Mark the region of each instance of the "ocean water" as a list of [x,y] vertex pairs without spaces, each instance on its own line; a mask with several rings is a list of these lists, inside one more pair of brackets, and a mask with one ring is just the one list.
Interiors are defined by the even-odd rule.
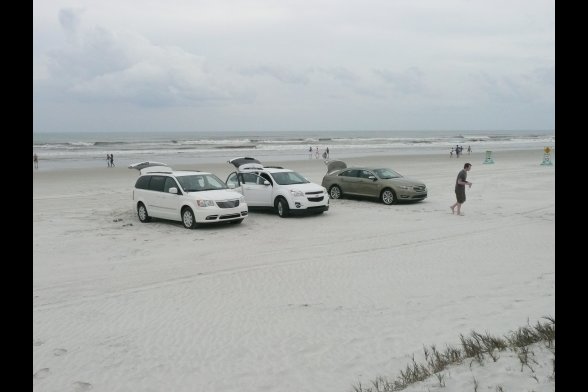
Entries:
[[309,148],[313,148],[312,159],[315,159],[315,151],[318,146],[320,158],[325,149],[329,147],[331,159],[342,159],[352,157],[371,155],[448,154],[451,148],[459,145],[464,147],[464,153],[470,145],[473,152],[530,149],[537,149],[540,154],[545,146],[555,148],[555,132],[551,131],[350,131],[302,132],[263,132],[171,133],[33,133],[33,153],[38,154],[40,170],[71,168],[106,167],[106,154],[113,154],[115,165],[125,167],[132,163],[150,160],[173,164],[224,162],[235,157],[246,156],[253,157],[261,161],[283,161],[303,159],[310,159]]

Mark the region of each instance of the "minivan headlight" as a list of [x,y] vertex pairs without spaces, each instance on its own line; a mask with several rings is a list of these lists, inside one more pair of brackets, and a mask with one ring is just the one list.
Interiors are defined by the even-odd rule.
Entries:
[[399,186],[400,189],[404,190],[408,190],[411,188],[408,186]]
[[211,207],[215,206],[215,205],[214,201],[210,200],[197,200],[197,206],[200,207]]

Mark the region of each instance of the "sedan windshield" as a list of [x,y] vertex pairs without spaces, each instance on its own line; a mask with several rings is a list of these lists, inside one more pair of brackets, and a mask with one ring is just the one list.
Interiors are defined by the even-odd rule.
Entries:
[[291,171],[289,172],[284,172],[272,173],[273,179],[280,185],[288,185],[297,184],[310,183],[303,176],[296,172]]
[[381,179],[385,179],[400,178],[403,176],[398,173],[390,169],[389,169],[383,168],[385,169],[376,169],[372,171]]
[[225,183],[213,174],[197,174],[199,175],[194,175],[178,176],[177,179],[181,186],[184,191],[188,192],[192,192],[212,190],[227,189],[227,187]]

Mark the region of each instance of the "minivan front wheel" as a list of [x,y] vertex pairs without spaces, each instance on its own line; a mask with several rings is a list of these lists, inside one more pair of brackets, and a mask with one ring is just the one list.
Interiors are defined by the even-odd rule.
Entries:
[[182,212],[182,222],[185,228],[190,229],[192,229],[196,227],[196,222],[193,211],[188,207],[186,207]]
[[137,214],[140,221],[140,222],[145,223],[150,221],[150,217],[149,216],[146,208],[144,204],[143,203],[139,203],[137,207]]

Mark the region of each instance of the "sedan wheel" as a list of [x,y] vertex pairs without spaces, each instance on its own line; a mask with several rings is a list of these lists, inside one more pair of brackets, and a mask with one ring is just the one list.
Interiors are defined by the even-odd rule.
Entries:
[[389,205],[396,203],[396,196],[394,192],[390,189],[386,189],[382,192],[381,196],[381,200],[384,204]]
[[190,208],[185,208],[182,213],[182,222],[185,228],[190,229],[191,229],[195,228],[196,224],[196,223],[193,212]]
[[330,188],[329,194],[332,199],[340,199],[342,196],[342,192],[339,186],[335,185]]

